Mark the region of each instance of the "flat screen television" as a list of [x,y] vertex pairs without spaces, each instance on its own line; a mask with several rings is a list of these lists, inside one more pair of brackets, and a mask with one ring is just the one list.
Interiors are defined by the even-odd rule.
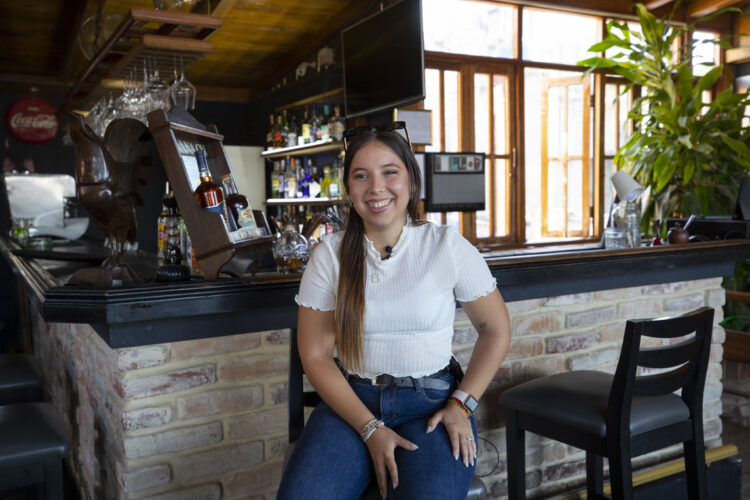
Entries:
[[345,111],[346,119],[413,103],[425,99],[424,68],[424,48],[422,26],[421,0],[402,0],[397,3],[349,27],[342,31],[342,55],[344,74]]

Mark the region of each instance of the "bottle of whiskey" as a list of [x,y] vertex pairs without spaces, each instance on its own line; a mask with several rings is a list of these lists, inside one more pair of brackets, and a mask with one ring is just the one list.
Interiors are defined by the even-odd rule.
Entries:
[[204,210],[220,214],[224,222],[226,229],[230,232],[237,229],[233,219],[227,217],[226,208],[224,201],[224,195],[219,184],[213,181],[206,161],[204,150],[198,150],[195,154],[199,169],[199,174],[201,182],[194,192],[199,205]]
[[343,119],[340,114],[340,106],[334,106],[334,114],[329,123],[329,127],[332,138],[336,141],[340,141],[343,140],[343,133],[345,129],[345,124]]
[[234,180],[231,174],[226,174],[222,176],[222,182],[226,196],[226,200],[225,202],[238,228],[244,226],[241,222],[243,211],[248,208],[249,203],[245,195],[239,193]]

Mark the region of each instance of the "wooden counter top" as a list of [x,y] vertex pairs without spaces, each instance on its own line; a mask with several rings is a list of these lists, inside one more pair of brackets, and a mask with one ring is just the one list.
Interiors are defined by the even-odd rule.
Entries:
[[[292,327],[296,326],[297,308],[294,299],[301,275],[282,276],[275,273],[260,273],[254,277],[222,278],[212,281],[195,280],[187,283],[173,284],[149,283],[137,286],[113,288],[95,288],[64,285],[74,269],[86,265],[79,262],[43,260],[14,254],[10,243],[0,237],[0,253],[10,264],[45,320],[51,322],[90,323],[111,347],[116,348],[210,337],[239,333]],[[512,301],[600,290],[732,275],[735,261],[750,258],[750,239],[634,249],[606,250],[587,245],[568,247],[564,250],[537,249],[487,253],[485,257],[506,301]]]

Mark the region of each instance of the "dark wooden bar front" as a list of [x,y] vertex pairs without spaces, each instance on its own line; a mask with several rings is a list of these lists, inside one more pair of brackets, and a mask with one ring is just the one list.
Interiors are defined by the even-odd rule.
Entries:
[[[212,281],[195,280],[189,283],[171,284],[150,283],[145,285],[114,288],[91,288],[64,285],[69,276],[80,264],[32,259],[16,256],[8,240],[0,240],[0,252],[19,276],[44,319],[49,322],[91,324],[110,347],[117,348],[219,336],[245,332],[295,327],[297,308],[293,300],[299,284],[299,275],[260,274],[254,277],[224,278]],[[572,246],[565,250],[494,252],[485,255],[506,302],[536,298],[731,275],[736,261],[750,258],[750,240],[729,240],[725,241],[619,250],[606,250],[589,246]]]

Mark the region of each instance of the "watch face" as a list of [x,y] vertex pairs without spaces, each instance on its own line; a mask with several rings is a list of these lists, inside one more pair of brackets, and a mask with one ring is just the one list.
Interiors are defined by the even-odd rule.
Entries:
[[469,395],[468,396],[464,402],[464,406],[472,413],[474,413],[478,406],[478,402],[473,396]]

